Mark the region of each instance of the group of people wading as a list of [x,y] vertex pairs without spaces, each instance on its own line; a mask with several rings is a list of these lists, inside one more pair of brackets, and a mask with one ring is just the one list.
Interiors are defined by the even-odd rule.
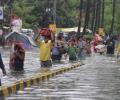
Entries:
[[[104,39],[100,40],[100,41],[95,39],[93,40],[89,40],[84,37],[85,36],[78,38],[71,38],[67,40],[63,37],[60,37],[54,38],[53,34],[48,34],[50,35],[45,36],[41,34],[40,34],[35,38],[35,42],[37,43],[40,50],[39,56],[41,67],[42,68],[47,68],[49,69],[52,65],[52,63],[60,63],[63,58],[65,59],[63,60],[69,60],[69,62],[72,62],[80,60],[85,60],[86,56],[91,56],[92,52],[96,52],[96,50],[95,46],[99,45],[101,43],[106,45],[107,49],[107,54],[114,54],[115,48],[115,42],[114,38],[112,38],[106,39],[108,40],[104,42]],[[14,71],[24,71],[25,52],[25,51],[21,43],[14,43],[14,45],[11,52],[10,57],[9,65],[11,70]],[[2,60],[1,53],[0,54],[0,68],[1,68],[4,75],[6,75],[6,71]],[[117,50],[118,52],[119,55],[120,53],[120,43]]]

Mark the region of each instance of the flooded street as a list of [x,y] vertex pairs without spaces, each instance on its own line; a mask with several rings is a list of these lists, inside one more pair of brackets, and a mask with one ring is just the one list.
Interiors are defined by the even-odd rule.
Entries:
[[64,74],[55,76],[55,77],[48,80],[49,81],[41,82],[40,84],[33,86],[29,88],[25,88],[24,91],[18,91],[16,95],[11,95],[10,97],[6,97],[5,100],[120,100],[120,66],[118,63],[117,65],[116,58],[114,57],[106,57],[102,55],[95,55],[86,59],[86,64],[76,69]]
[[[30,50],[26,50],[25,60],[24,67],[24,72],[22,73],[11,73],[9,67],[9,66],[10,50],[6,49],[3,49],[1,50],[2,54],[3,62],[4,62],[7,73],[7,76],[3,76],[2,73],[1,69],[0,72],[0,76],[2,81],[2,85],[8,85],[14,83],[16,81],[27,78],[28,77],[32,76],[37,73],[39,73],[41,69],[40,68],[39,53],[39,49],[37,48],[33,48]],[[51,70],[58,69],[62,67],[70,67],[68,66],[72,64],[68,63],[68,61],[65,61],[63,60],[64,63],[62,64],[63,63],[59,64],[53,64],[53,66]]]
[[120,17],[119,19],[120,14],[119,10],[120,6],[120,0],[0,0],[0,70],[0,100],[120,100]]

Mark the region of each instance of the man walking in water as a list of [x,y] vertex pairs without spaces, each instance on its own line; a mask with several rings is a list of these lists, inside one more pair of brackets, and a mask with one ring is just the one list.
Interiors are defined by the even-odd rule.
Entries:
[[48,38],[50,37],[44,37],[44,40],[41,41],[39,38],[40,35],[39,35],[36,40],[37,44],[39,45],[40,51],[40,56],[41,68],[46,69],[44,70],[48,70],[52,65],[51,58],[51,52],[52,44],[50,39]]

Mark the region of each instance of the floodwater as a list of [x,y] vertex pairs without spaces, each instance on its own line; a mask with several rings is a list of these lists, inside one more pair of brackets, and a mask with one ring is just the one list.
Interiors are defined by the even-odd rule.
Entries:
[[6,97],[5,100],[120,100],[120,65],[116,62],[116,58],[114,57],[107,57],[103,55],[94,55],[91,57],[87,58],[86,63],[85,65],[81,66],[78,68],[69,72],[59,75],[55,76],[55,77],[48,80],[49,81],[41,82],[40,84],[33,86],[32,86],[29,88],[25,88],[24,91],[18,91],[16,95],[11,95],[10,97]]
[[[2,83],[2,85],[7,85],[12,84],[17,81],[23,79],[30,77],[36,74],[36,73],[40,73],[41,68],[40,70],[39,52],[39,49],[37,48],[33,48],[26,50],[25,60],[24,67],[24,72],[20,73],[22,72],[18,73],[19,72],[14,73],[16,72],[11,72],[9,68],[9,62],[10,54],[10,50],[8,49],[2,49],[0,48],[2,56],[3,61],[5,65],[5,68],[7,72],[7,76],[3,76],[2,73],[1,69],[0,71],[0,75]],[[50,69],[53,70],[58,69],[62,67],[69,67],[69,65],[71,65],[68,61],[67,59],[66,61],[63,59],[62,63],[58,64],[53,64],[52,68]]]

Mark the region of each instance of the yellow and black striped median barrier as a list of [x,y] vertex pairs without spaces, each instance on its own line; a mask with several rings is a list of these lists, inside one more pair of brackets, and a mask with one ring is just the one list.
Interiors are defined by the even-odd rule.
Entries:
[[75,64],[74,64],[70,67],[61,68],[56,70],[49,71],[42,73],[40,73],[33,76],[35,77],[30,77],[30,78],[18,81],[13,84],[12,84],[8,86],[1,86],[0,89],[0,97],[3,97],[10,96],[10,94],[16,94],[18,90],[24,90],[25,87],[30,87],[31,85],[35,85],[43,81],[45,81],[49,79],[50,78],[54,77],[56,75],[61,74],[74,69],[82,65],[81,63],[77,63]]

